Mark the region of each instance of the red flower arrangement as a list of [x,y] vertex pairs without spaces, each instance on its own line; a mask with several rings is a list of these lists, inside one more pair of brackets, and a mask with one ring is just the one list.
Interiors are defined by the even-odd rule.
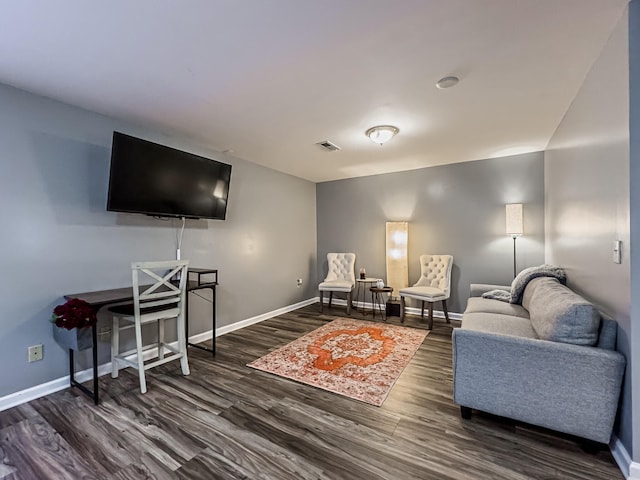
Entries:
[[70,330],[74,328],[82,328],[92,326],[97,322],[96,311],[85,301],[78,299],[70,299],[64,304],[56,306],[53,311],[52,321],[56,326]]

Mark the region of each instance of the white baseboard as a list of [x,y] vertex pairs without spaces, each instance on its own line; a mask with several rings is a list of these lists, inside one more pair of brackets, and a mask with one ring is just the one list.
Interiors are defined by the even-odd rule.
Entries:
[[[368,310],[372,310],[373,306],[370,302],[362,302],[354,301],[352,304],[358,308],[364,308]],[[406,307],[406,313],[412,314],[420,316],[421,312],[421,309],[416,307]],[[453,312],[449,312],[449,317],[451,320],[455,320],[462,321],[462,314]],[[345,299],[333,299],[332,302],[334,304],[346,306],[347,302]],[[444,311],[434,310],[433,314],[435,318],[445,318]],[[328,299],[325,299],[324,304],[328,306]],[[315,300],[319,303],[319,297]]]
[[[269,312],[256,316],[222,327],[216,329],[216,337],[254,324],[297,309],[318,302],[318,297],[313,298]],[[204,339],[211,339],[210,330],[209,332],[209,337]]]
[[[66,376],[10,394],[0,398],[0,411],[8,409],[30,401],[41,397],[70,387],[70,378],[67,374]],[[93,369],[88,369],[75,373],[75,380],[81,383],[93,379]],[[98,366],[98,375],[101,376],[111,372],[111,362]]]
[[[70,381],[69,374],[42,384],[0,397],[0,412],[41,397],[70,387]],[[216,337],[254,324],[317,302],[320,300],[316,297],[269,312],[224,326],[216,329]],[[214,333],[210,330],[189,337],[189,343],[199,343],[211,339]],[[75,377],[77,382],[84,382],[93,379],[93,371],[91,368],[82,371],[76,372]],[[111,373],[111,362],[99,365],[98,370],[99,377]],[[152,351],[147,351],[144,356],[146,360],[153,358],[156,354]]]
[[640,480],[640,463],[632,461],[630,454],[620,440],[614,435],[610,444],[611,453],[623,474],[627,480]]

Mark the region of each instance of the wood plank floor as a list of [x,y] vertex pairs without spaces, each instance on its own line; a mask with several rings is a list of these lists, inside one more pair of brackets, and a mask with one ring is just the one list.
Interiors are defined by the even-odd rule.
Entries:
[[[68,389],[0,413],[0,480],[86,479],[378,479],[474,479],[568,479],[624,479],[607,449],[595,455],[583,453],[576,439],[475,411],[471,420],[462,420],[452,400],[451,326],[439,320],[397,382],[383,406],[376,407],[245,367],[249,362],[345,313],[344,307],[337,307],[320,315],[316,304],[220,337],[215,361],[204,351],[189,349],[191,376],[181,376],[178,361],[147,372],[148,394],[140,395],[136,373],[125,369],[116,381],[107,376],[100,378],[102,401],[96,408],[86,396]],[[425,328],[418,318],[409,318],[406,325]]]

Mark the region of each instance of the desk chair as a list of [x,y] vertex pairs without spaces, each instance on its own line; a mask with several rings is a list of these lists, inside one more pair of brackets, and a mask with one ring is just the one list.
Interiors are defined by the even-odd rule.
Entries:
[[401,322],[404,322],[405,306],[405,297],[421,300],[422,304],[421,311],[421,317],[424,318],[424,311],[425,301],[429,305],[428,329],[433,329],[433,304],[438,301],[441,301],[447,323],[450,323],[446,301],[450,296],[451,275],[453,262],[453,257],[450,255],[420,255],[421,276],[414,286],[400,289],[399,293],[401,301],[400,310]]
[[[112,366],[112,377],[117,378],[120,365],[130,366],[138,370],[141,393],[147,393],[145,370],[179,359],[183,375],[190,375],[187,354],[185,331],[185,297],[188,261],[159,261],[157,262],[135,262],[131,264],[133,285],[134,304],[121,305],[108,308],[113,315],[111,356]],[[131,328],[135,329],[136,348],[125,352],[119,352],[119,340],[120,332]],[[177,347],[164,343],[164,329],[166,320],[176,318],[177,336]],[[152,322],[157,323],[157,343],[143,346],[142,326]],[[157,360],[145,363],[144,352],[157,348]],[[165,348],[174,354],[165,357]],[[179,278],[178,282],[172,282],[172,278]],[[134,359],[127,358],[134,353]],[[146,285],[150,281],[154,281],[152,285]],[[144,285],[141,292],[140,284]]]
[[355,259],[355,253],[327,253],[328,272],[327,276],[323,282],[319,284],[320,302],[320,312],[323,313],[323,296],[324,292],[329,292],[329,309],[331,307],[333,292],[342,292],[347,293],[347,314],[350,316],[352,299],[352,291],[355,285],[355,275],[354,271]]

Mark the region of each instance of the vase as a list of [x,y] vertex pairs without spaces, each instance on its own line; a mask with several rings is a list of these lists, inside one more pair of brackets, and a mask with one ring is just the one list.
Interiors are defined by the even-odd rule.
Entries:
[[92,327],[76,328],[71,329],[71,330],[59,327],[54,324],[53,327],[53,336],[55,341],[62,347],[66,349],[71,349],[75,351],[81,351],[93,347],[92,332]]

